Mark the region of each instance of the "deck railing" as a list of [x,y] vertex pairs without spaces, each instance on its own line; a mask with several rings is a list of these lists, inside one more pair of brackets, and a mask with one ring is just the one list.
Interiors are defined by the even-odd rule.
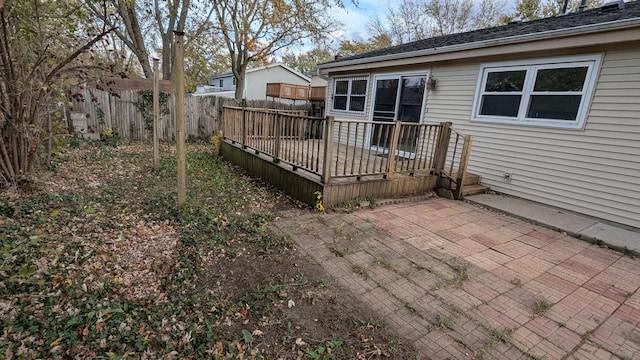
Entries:
[[[359,181],[368,178],[391,178],[398,174],[415,175],[419,172],[448,177],[453,183],[462,184],[469,155],[472,138],[464,135],[451,128],[451,123],[416,123],[339,120],[332,118],[313,118],[297,114],[278,113],[274,110],[225,107],[223,119],[224,138],[256,153],[271,157],[273,161],[289,164],[295,172],[300,169],[319,176],[322,183],[327,184],[339,179],[353,178]],[[457,186],[457,198],[459,198],[461,186]]]
[[284,83],[267,83],[266,90],[266,97],[272,97],[285,99],[300,100],[309,100],[311,88],[307,85],[300,85]]
[[450,127],[450,122],[443,134],[443,140],[447,140],[448,144],[446,151],[443,155],[443,163],[440,172],[440,176],[447,182],[448,187],[453,189],[453,197],[456,199],[462,199],[462,191],[473,140],[473,136],[464,134],[457,130]]
[[327,133],[333,134],[332,141],[325,145],[327,157],[330,162],[324,167],[323,181],[328,182],[333,178],[341,178],[354,177],[359,180],[366,176],[381,176],[385,178],[392,178],[394,174],[405,173],[412,175],[418,172],[428,172],[435,173],[434,153],[441,124],[422,124],[395,122],[378,122],[343,120],[335,120],[330,116],[327,120]]

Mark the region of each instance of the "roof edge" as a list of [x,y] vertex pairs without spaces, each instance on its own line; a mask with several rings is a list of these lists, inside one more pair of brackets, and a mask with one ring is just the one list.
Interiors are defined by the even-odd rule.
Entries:
[[422,56],[469,50],[473,50],[491,46],[495,46],[519,43],[538,40],[591,34],[604,31],[621,30],[640,24],[640,18],[633,18],[609,22],[579,26],[561,29],[493,39],[454,45],[438,48],[432,48],[400,53],[333,62],[317,65],[318,70],[321,70],[346,66],[401,59]]

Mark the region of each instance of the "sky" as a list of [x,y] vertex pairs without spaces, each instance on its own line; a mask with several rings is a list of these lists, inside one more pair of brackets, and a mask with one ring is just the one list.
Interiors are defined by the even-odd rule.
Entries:
[[345,3],[345,9],[333,8],[330,12],[343,25],[339,31],[336,31],[335,36],[350,40],[365,41],[370,37],[367,28],[367,23],[376,16],[383,17],[390,3],[390,0],[359,0],[359,7],[357,8],[348,0]]
[[[376,16],[382,18],[386,14],[388,7],[396,4],[398,0],[358,0],[360,6],[356,7],[349,0],[345,0],[345,9],[340,9],[336,7],[332,8],[330,12],[339,22],[343,24],[339,30],[333,33],[337,40],[349,40],[366,41],[370,37],[367,28],[367,23]],[[506,0],[507,6],[510,6],[513,0]],[[467,0],[479,4],[481,0]]]

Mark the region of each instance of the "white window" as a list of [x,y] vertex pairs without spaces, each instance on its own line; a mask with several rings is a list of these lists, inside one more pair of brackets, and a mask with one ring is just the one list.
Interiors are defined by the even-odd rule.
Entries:
[[368,83],[368,77],[364,76],[359,77],[341,78],[336,78],[334,82],[332,108],[334,110],[354,112],[364,112],[365,108]]
[[598,71],[601,56],[592,56],[542,60],[534,62],[528,62],[485,64],[481,66],[473,112],[472,121],[509,123],[567,128],[579,128],[583,127]]
[[232,82],[232,85],[235,86],[237,85],[237,80],[234,75]]
[[219,83],[220,88],[223,88],[224,86],[224,81],[225,80],[221,79],[220,78]]

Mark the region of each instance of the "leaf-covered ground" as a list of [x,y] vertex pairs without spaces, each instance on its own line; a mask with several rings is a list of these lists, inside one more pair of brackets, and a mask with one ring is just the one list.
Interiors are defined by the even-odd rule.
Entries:
[[412,350],[388,335],[378,320],[361,308],[357,299],[348,297],[322,273],[321,267],[297,253],[293,241],[271,234],[266,227],[283,210],[306,211],[280,193],[252,179],[222,161],[207,144],[188,146],[188,205],[182,217],[176,213],[176,169],[174,148],[163,147],[160,172],[153,171],[149,145],[130,145],[117,148],[91,145],[66,152],[56,159],[56,173],[28,194],[5,189],[0,195],[0,357],[24,359],[37,358],[269,358],[343,359],[348,358],[412,358]]

